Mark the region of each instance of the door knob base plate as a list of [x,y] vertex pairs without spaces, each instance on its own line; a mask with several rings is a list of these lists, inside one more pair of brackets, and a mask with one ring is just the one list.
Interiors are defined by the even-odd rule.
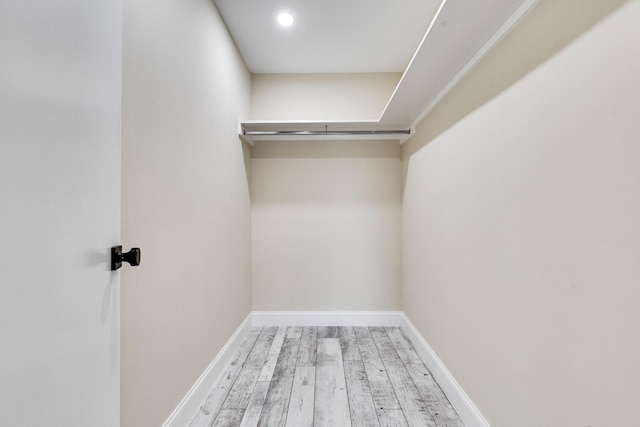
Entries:
[[119,269],[122,265],[122,246],[116,246],[111,248],[111,271],[114,271]]
[[111,271],[115,271],[121,267],[123,261],[128,263],[132,266],[139,266],[141,258],[141,253],[139,248],[132,248],[128,253],[122,253],[122,246],[119,245],[111,248]]

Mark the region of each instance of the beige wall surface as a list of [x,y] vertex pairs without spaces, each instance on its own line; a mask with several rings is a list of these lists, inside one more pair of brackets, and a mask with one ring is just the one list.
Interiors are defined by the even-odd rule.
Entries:
[[406,149],[403,209],[403,299],[405,311],[493,427],[637,425],[637,405],[640,394],[640,310],[640,119],[640,1],[610,1],[544,0],[419,127],[417,134]]
[[253,150],[252,169],[253,305],[254,310],[399,310],[401,160],[397,141],[289,141],[284,142],[258,142]]
[[248,118],[250,76],[211,1],[161,2],[146,0],[130,0],[124,6],[123,169],[123,243],[125,247],[138,246],[142,248],[142,264],[136,268],[125,267],[122,271],[122,426],[143,427],[161,425],[250,311],[250,201],[243,149],[237,135],[239,118]]
[[377,120],[383,111],[401,77],[401,73],[355,73],[353,74],[256,74],[252,75],[251,120]]

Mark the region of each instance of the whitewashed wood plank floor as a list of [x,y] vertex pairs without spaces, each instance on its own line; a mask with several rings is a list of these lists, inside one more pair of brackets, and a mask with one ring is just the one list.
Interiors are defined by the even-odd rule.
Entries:
[[395,327],[265,327],[252,329],[218,384],[213,389],[191,421],[190,427],[321,427],[385,427],[390,426],[425,427],[464,427],[463,423],[401,329]]

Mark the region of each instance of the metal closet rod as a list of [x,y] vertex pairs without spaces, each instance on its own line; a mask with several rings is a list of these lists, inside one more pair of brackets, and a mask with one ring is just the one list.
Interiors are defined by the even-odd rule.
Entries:
[[334,135],[380,135],[403,134],[409,135],[412,131],[408,130],[355,130],[333,131],[328,130],[320,131],[251,131],[243,130],[243,135],[248,136],[311,136]]

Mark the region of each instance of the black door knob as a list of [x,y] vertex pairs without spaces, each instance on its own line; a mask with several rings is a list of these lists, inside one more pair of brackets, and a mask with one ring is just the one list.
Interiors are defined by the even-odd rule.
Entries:
[[122,262],[126,262],[133,266],[139,266],[141,259],[141,253],[140,248],[132,248],[129,252],[123,253],[122,250],[122,246],[116,246],[111,248],[111,270],[113,271],[118,269],[122,266]]

